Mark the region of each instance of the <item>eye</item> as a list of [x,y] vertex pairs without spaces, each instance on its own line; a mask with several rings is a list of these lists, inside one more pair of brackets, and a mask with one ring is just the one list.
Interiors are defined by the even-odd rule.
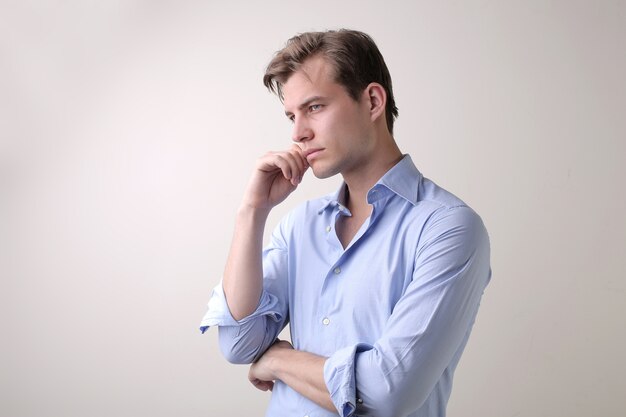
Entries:
[[323,107],[322,106],[321,104],[314,104],[309,106],[309,110],[310,112],[314,112],[319,110]]

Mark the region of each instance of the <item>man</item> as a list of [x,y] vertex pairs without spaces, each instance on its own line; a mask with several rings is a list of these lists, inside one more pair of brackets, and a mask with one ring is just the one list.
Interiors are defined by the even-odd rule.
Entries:
[[[490,280],[488,235],[478,215],[463,202],[421,175],[408,156],[401,153],[392,135],[394,119],[397,115],[388,68],[372,39],[362,32],[342,30],[301,34],[293,38],[275,56],[267,68],[263,83],[281,98],[287,118],[293,123],[293,146],[287,150],[267,153],[258,160],[237,215],[234,235],[221,284],[215,288],[200,329],[218,325],[221,350],[232,363],[252,363],[249,380],[260,390],[273,390],[267,416],[443,416],[451,390],[452,376],[470,333],[484,288]],[[282,220],[265,249],[261,245],[269,211],[295,190],[309,167],[318,179],[341,174],[344,182],[336,193],[301,205]],[[289,322],[292,344],[276,337]]]

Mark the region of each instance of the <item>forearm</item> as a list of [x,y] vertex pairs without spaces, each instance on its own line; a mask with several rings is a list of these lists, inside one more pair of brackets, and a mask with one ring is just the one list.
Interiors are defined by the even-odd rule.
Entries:
[[276,374],[277,378],[289,386],[297,392],[313,401],[319,405],[331,411],[336,411],[325,383],[323,372],[326,358],[306,352],[294,350],[284,350],[276,362]]
[[240,320],[246,317],[256,309],[261,295],[263,282],[262,255],[262,242],[265,223],[270,210],[256,209],[244,206],[238,210],[233,238],[223,277],[223,286],[224,292],[230,312],[235,320]]
[[[326,358],[310,353],[289,348],[281,348],[277,343],[265,353],[258,364],[253,365],[251,372],[253,376],[259,377],[263,380],[280,380],[297,392],[326,409],[335,412],[337,411],[331,400],[324,378],[324,366]],[[283,344],[287,342],[279,342]]]

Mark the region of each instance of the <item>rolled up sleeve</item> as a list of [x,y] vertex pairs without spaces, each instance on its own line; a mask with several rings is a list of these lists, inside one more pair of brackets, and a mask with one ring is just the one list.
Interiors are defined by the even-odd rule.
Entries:
[[273,343],[280,332],[286,326],[288,319],[287,280],[287,256],[286,245],[279,226],[272,235],[270,243],[263,251],[263,288],[257,308],[248,316],[238,321],[233,318],[228,307],[221,282],[213,290],[209,299],[207,311],[201,321],[200,330],[203,334],[210,327],[215,326],[219,327],[219,343],[222,353],[229,362],[242,364],[254,362]]
[[416,255],[412,280],[395,306],[382,335],[374,344],[359,344],[339,350],[327,359],[324,369],[324,378],[334,404],[340,414],[345,417],[356,413],[360,416],[404,416],[414,412],[421,407],[447,370],[453,371],[467,340],[476,316],[483,292],[491,277],[489,239],[481,219],[470,208],[464,206],[443,209],[436,213],[424,229]]
[[279,303],[277,297],[264,290],[262,292],[259,304],[255,311],[248,316],[238,321],[233,318],[228,307],[223,290],[222,281],[213,290],[207,306],[208,309],[201,322],[200,330],[203,334],[209,327],[218,326],[234,326],[239,327],[259,317],[264,316],[276,322],[280,322],[284,317],[279,308]]

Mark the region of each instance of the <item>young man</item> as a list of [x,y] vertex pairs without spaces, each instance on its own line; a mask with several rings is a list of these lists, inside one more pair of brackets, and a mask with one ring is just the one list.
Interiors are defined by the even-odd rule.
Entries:
[[[344,30],[300,34],[293,38],[275,56],[267,68],[263,83],[281,97],[287,118],[293,123],[293,145],[287,150],[267,153],[258,160],[238,211],[234,235],[222,282],[215,288],[201,326],[203,332],[210,326],[219,326],[220,347],[228,360],[234,363],[252,363],[248,378],[258,389],[273,391],[267,416],[443,416],[451,390],[453,373],[470,334],[484,288],[490,280],[489,240],[479,215],[456,197],[422,176],[408,156],[402,154],[391,135],[396,111],[389,72],[372,38],[361,32]],[[271,210],[295,190],[309,167],[318,179],[341,174],[344,181],[337,193],[302,204],[282,220],[265,249],[261,248],[266,220]],[[289,322],[293,345],[276,337]]]

